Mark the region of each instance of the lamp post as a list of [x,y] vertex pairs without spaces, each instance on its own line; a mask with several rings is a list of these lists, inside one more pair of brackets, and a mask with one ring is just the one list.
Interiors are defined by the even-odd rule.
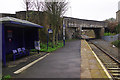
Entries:
[[[48,47],[49,37],[49,33],[48,31],[47,38],[47,49],[48,51]],[[49,29],[48,28],[48,30],[49,30]]]
[[[120,49],[118,49],[118,59],[120,62]],[[118,40],[120,40],[120,32],[118,35]],[[120,68],[120,65],[119,66]]]
[[63,18],[63,44],[65,47],[65,23]]

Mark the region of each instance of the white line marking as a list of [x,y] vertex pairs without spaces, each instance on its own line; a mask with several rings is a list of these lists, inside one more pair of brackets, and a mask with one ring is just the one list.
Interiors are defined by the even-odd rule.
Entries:
[[38,59],[32,62],[25,66],[14,72],[14,74],[18,74],[25,70],[31,66],[44,58],[50,54],[50,53],[46,54],[45,56],[41,57]]

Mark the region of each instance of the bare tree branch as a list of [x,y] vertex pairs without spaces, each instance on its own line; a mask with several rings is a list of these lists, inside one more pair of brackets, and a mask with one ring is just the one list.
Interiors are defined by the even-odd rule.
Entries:
[[67,10],[68,4],[69,3],[65,1],[67,0],[45,0],[44,9],[48,14],[49,19],[49,23],[51,24],[53,31],[53,43],[54,45],[54,40],[55,34],[58,34],[58,30],[59,30],[62,23],[62,19],[61,18]]
[[23,0],[24,2],[26,11],[30,10],[30,8],[31,10],[33,6],[32,1],[33,0]]
[[43,9],[43,4],[42,0],[34,0],[34,6],[37,11],[42,11]]

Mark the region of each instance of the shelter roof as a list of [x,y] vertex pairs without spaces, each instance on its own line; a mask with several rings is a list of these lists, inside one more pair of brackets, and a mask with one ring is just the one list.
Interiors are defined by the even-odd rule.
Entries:
[[15,24],[26,26],[34,27],[43,28],[43,26],[30,22],[26,20],[23,20],[11,17],[2,17],[1,19],[0,17],[0,22],[4,23]]

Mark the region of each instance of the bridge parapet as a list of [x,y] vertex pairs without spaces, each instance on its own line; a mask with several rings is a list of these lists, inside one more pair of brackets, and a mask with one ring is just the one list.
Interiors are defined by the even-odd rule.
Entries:
[[96,38],[101,38],[104,34],[104,28],[108,27],[107,26],[107,23],[103,21],[99,21],[91,20],[80,19],[68,17],[64,17],[63,19],[64,23],[66,26],[66,37],[69,39],[74,38],[72,37],[78,36],[78,38],[81,34],[82,29],[90,29],[94,30]]
[[68,17],[64,17],[64,21],[67,27],[78,27],[91,28],[103,28],[107,27],[107,23],[103,21],[98,21],[90,20],[80,19]]

